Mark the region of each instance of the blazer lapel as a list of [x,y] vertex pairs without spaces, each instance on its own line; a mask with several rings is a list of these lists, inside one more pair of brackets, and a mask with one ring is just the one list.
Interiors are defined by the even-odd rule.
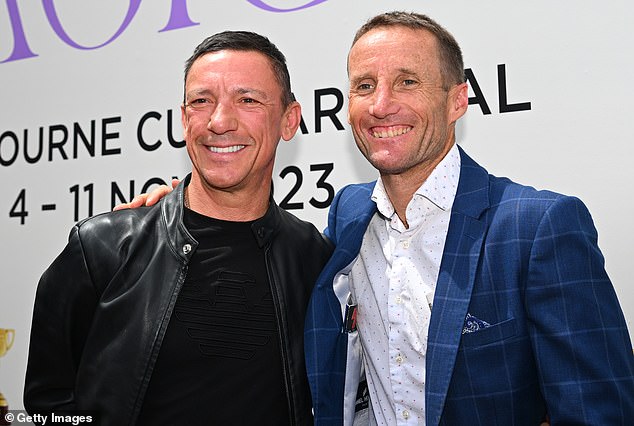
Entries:
[[326,234],[336,246],[336,256],[332,255],[332,259],[334,271],[339,271],[355,259],[359,252],[365,232],[372,217],[377,211],[376,205],[371,198],[372,191],[376,182],[366,184],[349,186],[341,194],[335,209],[329,212],[329,222]]
[[436,287],[429,329],[426,357],[426,425],[435,425],[439,423],[452,374],[466,315],[470,300],[483,241],[486,230],[486,224],[481,218],[482,212],[489,207],[488,190],[488,172],[478,165],[460,149],[461,159],[461,167],[460,178],[456,196],[452,209],[451,217]]
[[343,317],[341,301],[335,291],[333,280],[337,274],[354,260],[359,251],[365,229],[376,210],[376,206],[370,199],[372,184],[349,186],[340,192],[331,207],[326,235],[336,245],[335,251],[321,273],[314,288],[307,311],[304,338],[306,363],[316,417],[315,424],[340,424],[344,410],[348,341],[348,334],[343,332]]

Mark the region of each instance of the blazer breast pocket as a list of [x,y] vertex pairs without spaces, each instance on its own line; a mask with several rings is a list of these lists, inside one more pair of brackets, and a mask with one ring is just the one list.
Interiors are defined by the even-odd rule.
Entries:
[[470,348],[482,346],[505,340],[514,336],[517,334],[517,322],[515,318],[511,318],[496,324],[493,324],[487,327],[474,332],[462,334],[460,348]]

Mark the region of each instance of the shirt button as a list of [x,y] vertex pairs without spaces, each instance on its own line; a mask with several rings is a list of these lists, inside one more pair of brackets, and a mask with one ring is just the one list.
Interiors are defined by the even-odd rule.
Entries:
[[395,301],[397,304],[401,304],[402,302],[402,298],[399,296],[397,296],[395,300]]
[[407,249],[408,249],[410,245],[410,241],[409,240],[405,240],[401,242],[402,248]]
[[410,416],[410,414],[408,410],[403,410],[402,413],[402,417],[407,420]]
[[395,360],[398,365],[402,364],[403,360],[403,357],[401,355],[397,355],[399,356],[396,356]]

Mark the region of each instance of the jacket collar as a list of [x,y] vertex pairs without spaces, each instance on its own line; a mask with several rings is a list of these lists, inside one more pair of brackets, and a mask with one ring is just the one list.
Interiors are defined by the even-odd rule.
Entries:
[[191,172],[180,183],[175,189],[160,200],[162,215],[164,219],[164,223],[167,228],[166,234],[170,244],[174,251],[182,260],[187,261],[191,258],[198,244],[185,227],[183,219],[184,207],[184,189],[189,183],[191,179]]
[[490,206],[489,195],[489,191],[488,172],[467,155],[462,148],[458,146],[461,158],[461,166],[460,177],[452,211],[461,213],[472,218],[479,218],[484,211]]
[[269,206],[264,216],[254,221],[252,225],[252,230],[255,236],[259,246],[261,248],[269,244],[278,229],[281,218],[280,212],[280,208],[276,203],[271,193],[269,200]]
[[[176,189],[163,198],[163,202],[162,209],[166,224],[170,230],[177,232],[168,232],[170,242],[182,258],[188,258],[187,254],[197,247],[198,243],[189,233],[186,228],[183,221],[184,207],[184,191],[191,180],[191,173],[189,173],[176,188]],[[268,208],[264,216],[254,221],[251,227],[260,248],[269,244],[279,226],[281,218],[279,208],[275,202],[271,193]],[[189,248],[185,247],[189,243]]]

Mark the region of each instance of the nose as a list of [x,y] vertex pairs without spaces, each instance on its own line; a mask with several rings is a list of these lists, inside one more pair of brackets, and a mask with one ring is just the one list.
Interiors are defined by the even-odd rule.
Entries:
[[219,134],[223,134],[233,130],[236,130],[238,126],[238,121],[235,109],[230,105],[219,102],[211,111],[207,128],[214,133]]
[[372,101],[369,108],[369,113],[378,118],[384,118],[398,111],[398,103],[396,102],[392,88],[388,85],[384,84],[378,84],[373,94]]

